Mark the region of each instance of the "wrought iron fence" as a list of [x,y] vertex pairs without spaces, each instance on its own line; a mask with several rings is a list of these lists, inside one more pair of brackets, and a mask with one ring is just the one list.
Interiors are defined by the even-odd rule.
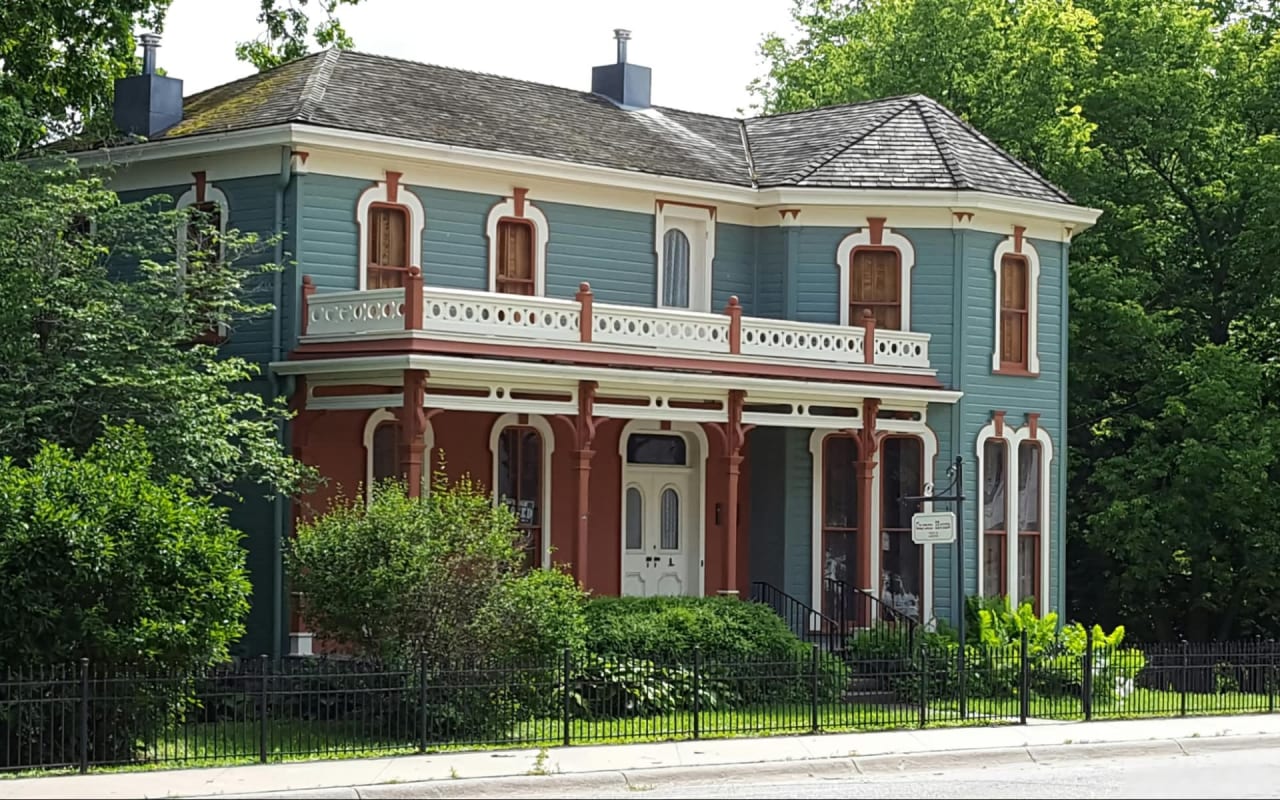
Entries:
[[434,751],[447,748],[529,746],[968,725],[1025,724],[1031,719],[1060,720],[1274,712],[1280,684],[1280,649],[1274,642],[1110,646],[1092,641],[1015,642],[1000,646],[968,646],[961,660],[956,643],[903,626],[883,626],[855,633],[838,653],[814,646],[772,659],[730,660],[696,650],[680,661],[563,654],[544,664],[458,663],[442,665],[425,656],[417,663],[393,667],[337,659],[246,660],[191,674],[80,664],[18,670],[0,679],[0,770],[75,769],[127,764],[192,765]]

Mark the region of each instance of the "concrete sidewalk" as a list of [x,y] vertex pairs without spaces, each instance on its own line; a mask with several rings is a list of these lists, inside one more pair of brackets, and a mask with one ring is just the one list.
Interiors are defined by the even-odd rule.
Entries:
[[936,768],[973,763],[982,750],[982,759],[1018,760],[1095,755],[1101,747],[1109,754],[1183,752],[1215,746],[1255,745],[1271,736],[1280,747],[1280,714],[1245,716],[1037,724],[1013,726],[710,740],[646,744],[580,746],[534,750],[460,752],[435,755],[79,775],[0,781],[0,798],[131,798],[239,796],[281,794],[316,797],[432,796],[437,797],[521,796],[519,787],[533,781],[572,781],[576,787],[617,788],[632,785],[638,777],[704,780],[741,773],[744,765],[757,765],[752,771],[796,776],[843,774],[889,769]]

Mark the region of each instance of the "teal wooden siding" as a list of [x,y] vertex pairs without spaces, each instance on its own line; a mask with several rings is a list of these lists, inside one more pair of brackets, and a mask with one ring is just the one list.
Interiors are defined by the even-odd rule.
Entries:
[[713,265],[711,311],[718,312],[725,308],[731,296],[737,296],[745,314],[755,314],[755,299],[756,229],[749,226],[721,223],[716,223],[716,253]]
[[359,196],[369,185],[368,181],[321,174],[305,174],[295,177],[298,194],[297,235],[298,282],[304,276],[310,276],[319,291],[352,290],[359,286],[359,246],[356,207]]
[[413,187],[412,191],[419,197],[425,210],[426,220],[423,237],[422,266],[425,281],[428,285],[471,290],[487,290],[489,265],[486,227],[489,211],[503,199],[497,196],[433,188]]
[[[275,205],[279,182],[278,174],[255,177],[218,181],[213,184],[226,195],[229,210],[227,224],[228,229],[234,228],[243,234],[256,233],[264,242],[275,235]],[[256,319],[239,321],[233,325],[229,339],[221,349],[227,355],[242,357],[264,366],[271,360],[272,329],[278,322],[274,312]],[[245,283],[250,303],[271,303],[273,299],[273,283],[276,277],[270,273],[255,272],[247,276]],[[276,255],[274,245],[246,255],[236,265],[246,267],[271,263]]]
[[782,229],[775,227],[759,228],[756,236],[757,248],[756,289],[754,298],[755,314],[768,318],[778,319],[785,317],[786,277],[787,273],[786,254]]
[[546,295],[550,297],[572,298],[583,281],[589,282],[597,302],[653,306],[656,302],[656,253],[654,247],[654,216],[649,214],[593,208],[584,206],[534,201],[547,218],[549,230],[547,261]]
[[792,250],[794,255],[789,259],[788,292],[795,298],[788,318],[804,322],[835,324],[839,322],[839,273],[836,263],[836,252],[840,240],[849,233],[850,229],[808,226],[798,226],[785,229],[786,233],[794,237],[796,243]]
[[[1048,432],[1055,450],[1045,491],[1050,491],[1050,584],[1045,595],[1051,606],[1061,602],[1064,522],[1065,407],[1063,399],[1065,370],[1063,316],[1065,289],[1064,250],[1058,243],[1040,240],[1029,240],[1040,256],[1037,332],[1041,374],[1035,378],[994,375],[991,370],[995,324],[994,253],[998,244],[1005,236],[971,231],[964,233],[964,282],[965,304],[962,385],[965,395],[959,407],[963,428],[963,454],[969,464],[977,460],[977,434],[990,420],[994,410],[1006,411],[1006,423],[1014,427],[1024,426],[1026,413],[1040,413],[1039,426]],[[965,553],[965,586],[970,595],[977,592],[977,564],[979,556],[975,535]],[[966,495],[976,498],[979,490],[975,469],[966,469]],[[976,503],[968,503],[966,528],[976,531]],[[1009,553],[1013,558],[1015,545],[1011,541]]]

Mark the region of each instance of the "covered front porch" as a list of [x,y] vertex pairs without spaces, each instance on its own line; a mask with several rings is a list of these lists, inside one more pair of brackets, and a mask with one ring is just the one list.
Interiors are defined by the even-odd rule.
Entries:
[[[881,462],[920,485],[938,447],[925,419],[930,402],[952,402],[955,393],[917,387],[805,381],[408,353],[305,358],[277,364],[278,371],[295,376],[293,442],[296,455],[329,479],[321,490],[296,505],[296,518],[320,512],[332,495],[359,496],[375,480],[397,476],[414,493],[429,491],[433,473],[454,481],[465,474],[511,508],[523,530],[530,566],[563,566],[595,595],[749,594],[753,581],[771,580],[774,561],[804,550],[813,575],[805,601],[835,617],[843,614],[822,591],[827,578],[843,581],[874,597],[892,580],[918,587],[917,604],[927,605],[929,563],[924,553],[915,569],[880,574],[902,560],[895,545],[883,556],[870,535],[887,513],[877,495],[898,490],[899,479],[882,480]],[[798,476],[785,450],[796,437],[811,443],[812,459]],[[810,514],[778,516],[778,507],[800,502]]]

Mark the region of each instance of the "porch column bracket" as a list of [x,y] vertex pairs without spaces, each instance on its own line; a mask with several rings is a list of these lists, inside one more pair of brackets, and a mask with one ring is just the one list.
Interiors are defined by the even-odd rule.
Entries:
[[716,426],[720,432],[725,449],[725,457],[727,484],[724,576],[722,591],[735,594],[739,588],[737,571],[739,526],[738,509],[740,474],[743,461],[742,449],[745,444],[746,434],[755,426],[742,424],[742,415],[746,392],[742,390],[729,390],[727,407],[728,417],[726,422]]
[[[579,584],[586,585],[588,572],[588,542],[591,463],[595,453],[592,448],[597,427],[601,420],[594,416],[594,402],[597,385],[595,381],[579,381],[578,392],[578,414],[571,420],[563,414],[555,417],[572,429],[576,457],[575,470],[577,474],[577,521],[574,539],[573,575]],[[589,300],[584,307],[589,315]]]
[[400,412],[400,431],[402,438],[400,460],[400,471],[405,481],[408,496],[417,497],[421,495],[425,447],[424,435],[428,418],[425,408],[425,383],[428,373],[424,370],[407,369],[403,371],[403,400]]

